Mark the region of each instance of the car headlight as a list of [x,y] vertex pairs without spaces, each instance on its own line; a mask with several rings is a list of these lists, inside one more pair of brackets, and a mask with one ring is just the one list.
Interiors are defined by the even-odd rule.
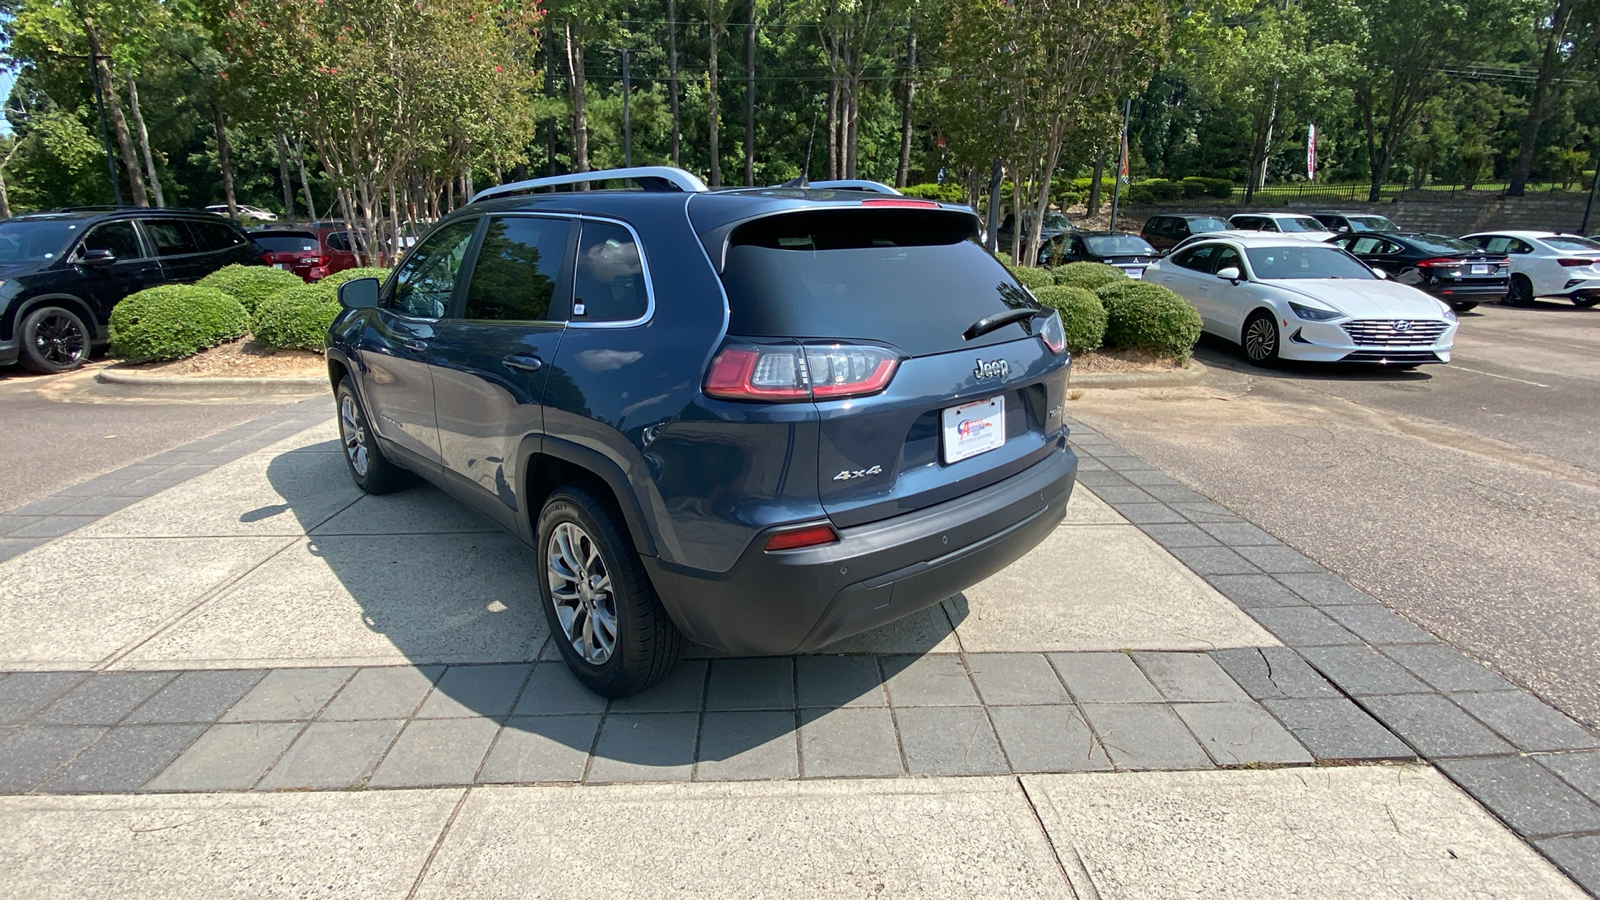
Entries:
[[1441,304],[1443,308],[1443,316],[1446,321],[1454,323],[1458,321],[1458,317],[1453,308],[1446,304]]
[[1291,310],[1301,319],[1309,321],[1327,321],[1344,317],[1343,313],[1337,311],[1308,306],[1290,301]]

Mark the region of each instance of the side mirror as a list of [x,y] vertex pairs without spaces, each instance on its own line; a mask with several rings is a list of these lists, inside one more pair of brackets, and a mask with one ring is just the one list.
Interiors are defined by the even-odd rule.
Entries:
[[103,249],[90,249],[84,250],[78,262],[82,265],[90,267],[102,267],[116,263],[116,258],[112,250]]
[[1381,280],[1390,280],[1390,275],[1385,270],[1374,267],[1372,270],[1375,276]]
[[376,308],[379,304],[379,281],[375,278],[368,277],[349,280],[338,287],[338,300],[345,309],[355,310]]
[[1240,269],[1234,266],[1230,266],[1219,270],[1215,273],[1218,278],[1231,281],[1236,284],[1241,280],[1242,274]]

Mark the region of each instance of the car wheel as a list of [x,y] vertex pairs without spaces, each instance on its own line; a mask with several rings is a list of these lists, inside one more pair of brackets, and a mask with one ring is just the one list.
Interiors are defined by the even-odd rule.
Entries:
[[61,307],[42,307],[34,310],[24,317],[19,330],[20,344],[20,362],[28,369],[38,373],[51,374],[69,371],[81,367],[90,354],[90,333],[84,322],[77,314]]
[[1455,302],[1451,304],[1453,310],[1457,312],[1466,312],[1476,308],[1480,304],[1477,302]]
[[1520,307],[1532,306],[1534,297],[1531,282],[1525,275],[1515,274],[1511,277],[1505,301],[1508,305]]
[[1580,308],[1590,308],[1600,303],[1600,295],[1588,295],[1590,296],[1573,297],[1573,303]]
[[658,682],[670,672],[681,654],[683,639],[658,599],[615,507],[580,486],[569,486],[556,491],[545,504],[536,525],[541,564],[539,587],[547,622],[566,663],[579,680],[596,693],[612,699],[632,695]]
[[366,413],[349,379],[345,378],[339,384],[336,395],[341,443],[349,470],[355,483],[365,494],[390,494],[410,484],[412,475],[385,455],[368,425]]
[[1274,316],[1265,311],[1257,311],[1246,321],[1241,338],[1241,345],[1249,362],[1259,366],[1270,366],[1279,359],[1279,330]]

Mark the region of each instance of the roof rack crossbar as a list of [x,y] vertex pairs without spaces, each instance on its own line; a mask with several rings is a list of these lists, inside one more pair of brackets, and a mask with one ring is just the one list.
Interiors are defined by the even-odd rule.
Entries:
[[647,166],[604,170],[525,180],[489,188],[475,194],[469,202],[537,190],[543,188],[618,180],[633,180],[647,190],[675,190],[687,193],[705,192],[709,189],[706,184],[690,172],[670,166]]

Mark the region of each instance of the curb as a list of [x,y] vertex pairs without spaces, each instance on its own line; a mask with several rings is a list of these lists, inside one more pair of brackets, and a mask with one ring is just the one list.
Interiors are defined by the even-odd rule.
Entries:
[[102,383],[145,387],[186,388],[205,390],[221,387],[260,387],[296,390],[327,387],[327,378],[312,376],[276,377],[219,377],[152,375],[107,367],[97,373],[96,380]]
[[1169,387],[1191,384],[1205,377],[1212,370],[1192,357],[1185,368],[1170,372],[1148,373],[1090,373],[1069,375],[1068,387],[1103,388]]

